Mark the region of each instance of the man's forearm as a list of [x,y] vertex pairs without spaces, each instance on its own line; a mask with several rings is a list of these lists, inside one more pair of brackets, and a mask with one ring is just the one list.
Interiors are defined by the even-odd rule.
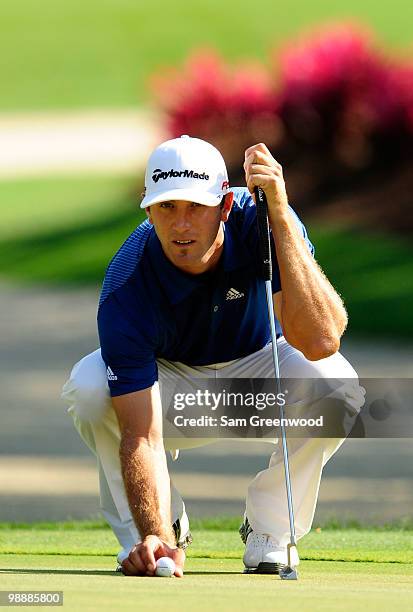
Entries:
[[120,456],[123,478],[131,512],[142,539],[149,535],[156,535],[162,540],[170,545],[176,544],[171,524],[170,505],[170,481],[167,466],[165,453],[162,443],[154,444],[140,439],[139,443],[124,436],[120,446]]
[[282,289],[282,325],[286,339],[294,346],[300,350],[310,359],[316,360],[331,355],[339,349],[340,338],[344,331],[347,323],[347,315],[341,299],[329,282],[310,253],[291,215],[288,210],[269,219],[275,242]]
[[330,355],[338,350],[341,336],[347,323],[347,316],[341,300],[310,254],[291,214],[288,207],[288,199],[281,165],[272,155],[264,143],[259,143],[246,149],[244,166],[247,186],[252,194],[256,186],[264,190],[267,199],[269,220],[274,238],[281,280],[281,305],[275,297],[275,308],[281,318],[281,323],[286,340],[311,360],[317,360]]

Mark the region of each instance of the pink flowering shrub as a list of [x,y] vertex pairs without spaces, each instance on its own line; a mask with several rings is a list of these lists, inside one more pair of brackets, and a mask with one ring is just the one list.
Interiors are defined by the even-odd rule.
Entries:
[[413,65],[404,65],[388,60],[372,47],[370,35],[359,28],[340,25],[284,49],[279,59],[280,87],[280,100],[279,113],[289,135],[300,144],[318,145],[343,164],[356,168],[369,165],[380,152],[373,149],[374,142],[385,139],[394,145],[401,140],[411,141],[413,137],[412,111],[413,91]]
[[276,147],[279,140],[280,125],[277,113],[278,99],[268,71],[257,64],[230,69],[215,52],[203,51],[192,56],[182,70],[175,69],[155,76],[152,82],[154,92],[161,108],[165,113],[167,133],[171,138],[184,134],[201,138],[213,143],[221,151],[230,167],[238,164],[245,148],[257,140],[265,140],[272,147]]
[[282,102],[285,107],[298,108],[308,106],[321,111],[329,105],[334,105],[330,110],[339,120],[341,113],[353,108],[366,123],[378,130],[387,130],[405,122],[413,91],[413,63],[409,66],[389,60],[372,47],[371,34],[355,26],[339,25],[308,39],[304,39],[298,44],[288,45],[281,54],[279,59],[281,78]]
[[204,52],[193,55],[183,68],[158,75],[153,81],[153,88],[160,107],[164,113],[167,132],[170,137],[186,134],[206,139],[219,148],[227,162],[232,180],[240,184],[243,178],[243,156],[245,148],[257,142],[264,141],[287,172],[290,196],[302,206],[308,202],[321,201],[335,193],[354,187],[356,183],[386,172],[412,160],[413,144],[413,61],[387,57],[375,47],[372,35],[366,30],[354,24],[335,24],[288,43],[278,52],[272,67],[266,68],[257,64],[230,67],[214,52]]

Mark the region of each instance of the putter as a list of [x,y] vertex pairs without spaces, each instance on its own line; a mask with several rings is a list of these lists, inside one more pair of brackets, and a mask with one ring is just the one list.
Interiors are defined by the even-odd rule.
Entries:
[[[269,320],[271,332],[272,344],[272,351],[276,383],[277,393],[281,393],[281,386],[274,314],[272,290],[272,265],[269,226],[266,196],[261,188],[255,187],[254,191],[257,210],[257,216],[259,239],[259,244],[262,261],[262,274],[265,284]],[[290,542],[287,547],[287,565],[279,571],[282,580],[297,580],[298,576],[297,570],[292,566],[291,559],[291,549],[296,546],[296,536],[292,493],[290,475],[287,439],[284,421],[284,409],[281,404],[279,407],[282,444],[285,478],[288,507],[290,530]]]

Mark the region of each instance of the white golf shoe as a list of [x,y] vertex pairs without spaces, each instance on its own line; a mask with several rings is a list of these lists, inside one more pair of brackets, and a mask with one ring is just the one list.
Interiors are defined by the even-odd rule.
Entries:
[[[287,548],[280,548],[274,540],[269,535],[252,532],[248,536],[243,559],[245,567],[245,573],[278,574],[288,565]],[[291,547],[291,565],[294,569],[299,563],[299,558],[295,547]]]
[[[244,573],[271,574],[278,574],[288,566],[288,555],[286,547],[281,547],[270,535],[254,532],[248,522],[246,517],[244,523],[241,527],[240,532],[242,538],[246,546],[243,558],[245,568]],[[299,558],[296,548],[292,546],[290,564],[294,569],[299,563]]]

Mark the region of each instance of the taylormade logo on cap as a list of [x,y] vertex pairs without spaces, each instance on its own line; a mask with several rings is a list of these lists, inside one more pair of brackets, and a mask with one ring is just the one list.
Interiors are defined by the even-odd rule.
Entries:
[[165,201],[180,200],[192,201],[208,206],[217,206],[229,190],[228,176],[224,160],[219,151],[211,144],[200,139],[187,136],[183,136],[165,142],[158,146],[151,155],[148,161],[145,177],[145,195],[141,204],[142,208]]
[[163,171],[160,169],[155,169],[151,179],[156,183],[161,179],[165,180],[169,177],[170,178],[174,177],[175,178],[180,177],[189,178],[193,178],[201,180],[209,180],[209,176],[204,172],[199,174],[193,170],[189,170],[177,171],[172,169],[167,172]]

